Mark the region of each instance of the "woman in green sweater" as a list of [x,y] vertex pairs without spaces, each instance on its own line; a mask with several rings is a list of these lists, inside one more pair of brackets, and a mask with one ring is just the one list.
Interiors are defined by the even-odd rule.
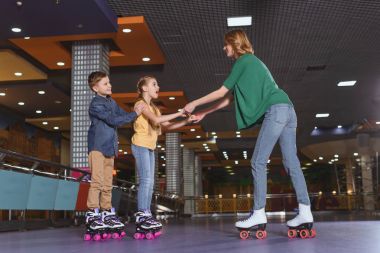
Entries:
[[225,44],[224,49],[227,56],[236,60],[228,77],[220,88],[204,96],[187,104],[184,109],[188,113],[192,113],[197,106],[220,100],[216,104],[204,110],[198,112],[193,116],[199,122],[208,114],[225,107],[235,100],[236,117],[238,130],[248,128],[258,123],[262,124],[255,146],[251,162],[254,185],[254,206],[249,218],[236,222],[235,226],[240,229],[247,229],[259,226],[265,228],[267,221],[265,212],[267,184],[266,164],[277,141],[279,141],[283,157],[283,163],[293,183],[299,205],[299,214],[293,219],[288,221],[287,225],[292,228],[303,226],[311,229],[313,218],[310,208],[310,202],[305,181],[297,155],[296,138],[297,117],[292,103],[286,93],[278,87],[271,74],[263,62],[254,55],[252,46],[245,32],[241,30],[233,30],[225,34],[224,39]]

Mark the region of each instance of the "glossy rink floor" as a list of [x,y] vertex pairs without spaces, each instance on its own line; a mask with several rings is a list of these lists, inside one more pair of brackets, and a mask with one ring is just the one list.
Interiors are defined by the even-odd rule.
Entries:
[[160,238],[153,240],[136,240],[132,238],[134,231],[133,225],[127,225],[127,237],[120,240],[109,240],[97,242],[86,242],[82,240],[84,227],[57,228],[20,232],[6,232],[0,233],[0,253],[49,253],[62,252],[66,253],[77,252],[83,253],[87,252],[96,253],[105,252],[109,253],[148,252],[163,252],[167,253],[182,252],[216,252],[220,253],[227,252],[258,252],[262,253],[271,252],[300,252],[304,253],[319,252],[323,253],[336,252],[354,253],[359,252],[371,253],[380,252],[380,216],[373,215],[369,216],[358,214],[323,213],[315,215],[316,222],[314,226],[318,235],[312,239],[287,239],[287,228],[284,223],[285,218],[271,217],[267,229],[268,237],[262,241],[252,238],[245,240],[239,238],[238,231],[234,229],[235,218],[231,217],[190,218],[175,220],[170,220],[165,224],[164,233]]

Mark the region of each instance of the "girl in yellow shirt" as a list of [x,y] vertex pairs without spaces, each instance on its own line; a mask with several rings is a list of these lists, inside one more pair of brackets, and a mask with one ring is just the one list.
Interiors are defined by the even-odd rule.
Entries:
[[137,82],[137,89],[140,99],[136,102],[135,106],[142,103],[147,105],[140,116],[135,121],[133,126],[135,132],[132,138],[132,152],[135,159],[139,177],[138,202],[138,211],[136,214],[136,228],[135,239],[141,239],[145,237],[149,239],[159,235],[162,224],[153,218],[150,209],[153,191],[155,166],[154,150],[156,146],[158,135],[160,135],[162,127],[168,130],[179,128],[191,122],[190,117],[184,120],[177,122],[171,122],[169,121],[181,116],[185,116],[183,109],[176,113],[165,115],[161,115],[160,111],[151,100],[158,98],[159,88],[156,78],[149,76],[144,76]]

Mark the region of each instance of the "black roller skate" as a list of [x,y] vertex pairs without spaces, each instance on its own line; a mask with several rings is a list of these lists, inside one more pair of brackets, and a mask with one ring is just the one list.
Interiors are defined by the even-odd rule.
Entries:
[[106,239],[107,235],[106,230],[107,226],[103,223],[101,214],[100,214],[98,209],[93,209],[95,210],[90,210],[86,212],[86,217],[85,215],[86,221],[86,231],[84,236],[84,240],[89,242],[92,238],[94,241],[98,241],[102,239]]
[[297,216],[293,219],[288,221],[287,223],[288,229],[288,238],[292,239],[296,237],[299,237],[303,239],[310,238],[314,238],[316,235],[316,230],[312,228],[313,226],[313,217],[310,208],[310,206],[301,204],[299,204],[299,212]]
[[113,238],[114,239],[119,239],[123,238],[126,234],[125,230],[125,226],[119,219],[115,212],[114,208],[109,209],[111,210],[106,210],[102,211],[102,217],[103,223],[107,226],[106,230],[107,234],[107,239]]
[[255,234],[256,239],[263,239],[267,237],[267,233],[265,229],[266,229],[267,220],[264,208],[262,209],[256,210],[246,219],[235,223],[235,227],[239,230],[239,234],[240,238],[244,240],[248,238],[250,235]]
[[162,224],[153,218],[151,214],[146,212],[144,212],[140,211],[136,213],[136,231],[134,235],[134,238],[138,240],[146,238],[146,239],[150,240],[154,239],[158,237],[162,234],[161,230],[162,228]]

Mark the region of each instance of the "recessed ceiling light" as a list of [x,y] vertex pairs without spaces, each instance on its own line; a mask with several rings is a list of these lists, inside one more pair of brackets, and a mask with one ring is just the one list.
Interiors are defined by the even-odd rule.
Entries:
[[125,150],[124,155],[128,154],[127,150],[126,152]]
[[6,94],[7,93],[1,92],[0,91],[0,96],[5,96]]
[[357,156],[358,156],[358,153],[355,153],[352,155]]
[[18,101],[18,105],[22,106],[26,103],[20,101],[19,103]]
[[37,115],[38,114],[41,114],[42,112],[42,110],[36,110]]
[[237,138],[240,138],[242,136],[240,135],[236,135]]
[[317,118],[320,118],[329,117],[329,113],[318,113],[314,116]]
[[23,38],[26,40],[29,40],[30,38],[31,37],[27,36]]
[[380,123],[380,121],[377,121],[376,124],[379,125]]
[[161,148],[161,145],[157,145],[157,148]]
[[161,150],[164,151],[166,149],[162,147]]
[[207,146],[207,144],[205,143],[203,143],[203,146]]
[[123,152],[123,150],[121,149],[118,150],[119,152]]
[[133,29],[125,28],[121,30],[124,32],[122,33],[130,33],[132,30]]
[[237,131],[236,134],[240,134],[240,131]]
[[271,162],[270,158],[267,162],[269,164]]
[[315,130],[319,128],[317,127],[316,125],[314,128]]
[[56,104],[61,104],[62,102],[58,100],[54,101]]
[[216,135],[213,136],[215,140],[217,138],[219,137]]
[[12,29],[11,27],[12,32],[18,33],[22,31],[22,29],[17,27],[13,27]]
[[169,100],[175,100],[175,97],[169,97]]
[[24,74],[20,72],[15,72],[14,75],[17,76],[22,76]]
[[57,62],[57,65],[60,66],[64,66],[66,64],[63,62]]
[[313,162],[317,162],[317,160],[315,159],[313,159]]
[[342,128],[342,125],[338,125],[337,128],[340,128],[338,129]]
[[357,81],[355,80],[351,81],[343,81],[338,83],[337,86],[341,87],[348,86],[353,86],[355,85]]
[[202,137],[198,135],[198,136],[195,137],[198,138],[198,139]]
[[54,130],[59,130],[59,128],[60,127],[56,126],[55,125]]
[[323,160],[323,157],[320,157],[317,159],[322,160]]
[[213,132],[210,134],[215,135],[216,135],[216,132]]
[[335,154],[334,157],[338,158],[340,156],[337,154]]
[[252,25],[252,16],[241,16],[239,17],[231,17],[227,18],[227,23],[228,27],[243,26],[248,26]]
[[184,144],[179,145],[182,147],[184,147]]
[[48,122],[45,121],[41,123],[44,125],[48,125]]
[[142,61],[147,62],[151,60],[149,57],[146,57],[142,58]]
[[235,160],[235,164],[239,164],[239,161],[237,160]]
[[37,92],[39,93],[38,94],[42,95],[45,94],[45,91],[41,90]]
[[193,128],[189,130],[192,132],[194,132],[196,130]]

